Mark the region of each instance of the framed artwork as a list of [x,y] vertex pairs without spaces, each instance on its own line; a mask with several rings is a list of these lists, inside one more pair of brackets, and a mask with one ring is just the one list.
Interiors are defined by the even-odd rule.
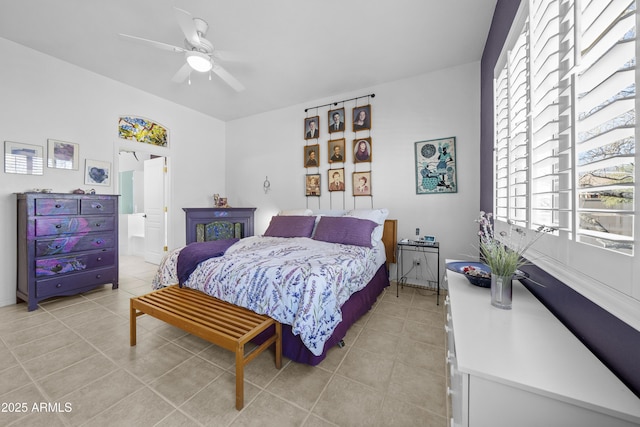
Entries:
[[307,174],[305,177],[305,196],[321,196],[320,184],[321,174]]
[[364,105],[366,106],[354,107],[353,110],[353,131],[355,132],[361,130],[371,129],[371,105]]
[[51,139],[48,139],[48,160],[47,165],[49,168],[68,169],[79,170],[79,144]]
[[328,161],[331,165],[331,163],[337,163],[344,162],[345,144],[345,140],[343,137],[342,139],[332,140],[328,140],[328,154],[329,158]]
[[337,191],[345,191],[344,168],[338,169],[329,169],[328,172],[329,185],[328,186],[330,192]]
[[319,138],[319,116],[313,116],[315,117],[305,118],[304,123],[304,134],[306,140],[311,139],[315,139]]
[[353,147],[354,163],[362,163],[371,162],[372,156],[372,142],[370,137],[365,138],[360,138],[353,141]]
[[9,173],[35,175],[43,175],[44,164],[43,147],[39,146],[9,141],[5,141],[5,172]]
[[371,174],[370,170],[365,172],[353,172],[352,176],[353,186],[353,196],[371,196]]
[[162,147],[168,147],[168,132],[167,128],[146,118],[133,116],[123,116],[119,118],[118,129],[118,134],[119,138],[126,139]]
[[451,193],[457,193],[455,137],[446,138],[415,142],[415,166],[416,194]]
[[345,129],[345,108],[341,108],[337,109],[328,111],[328,129],[329,133],[339,132],[343,132]]
[[92,160],[86,159],[85,164],[85,185],[93,185],[108,186],[110,185],[111,167],[111,163],[102,161]]
[[319,158],[319,144],[312,145],[308,145],[304,147],[304,167],[308,168],[311,167],[317,167],[320,165]]

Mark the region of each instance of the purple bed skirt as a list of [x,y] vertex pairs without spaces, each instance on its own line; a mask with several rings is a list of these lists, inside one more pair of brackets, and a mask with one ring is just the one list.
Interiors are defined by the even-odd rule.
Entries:
[[[365,288],[353,294],[342,306],[342,322],[338,324],[330,338],[326,341],[322,355],[316,356],[302,343],[299,337],[292,334],[290,325],[282,324],[282,332],[283,336],[282,345],[282,354],[286,357],[296,362],[314,366],[320,363],[326,356],[327,350],[336,345],[345,337],[348,329],[361,317],[370,310],[385,287],[390,286],[386,265],[382,265]],[[258,344],[263,342],[270,336],[274,334],[273,327],[268,329],[256,337],[253,341]]]

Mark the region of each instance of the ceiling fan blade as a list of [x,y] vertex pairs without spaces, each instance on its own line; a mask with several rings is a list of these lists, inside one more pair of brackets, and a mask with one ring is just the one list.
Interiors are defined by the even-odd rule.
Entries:
[[172,81],[176,83],[181,83],[185,81],[189,75],[192,69],[191,68],[188,64],[189,63],[185,63],[175,74],[172,78]]
[[142,38],[141,37],[133,36],[125,34],[118,34],[123,38],[154,47],[175,52],[182,52],[180,53],[187,51],[184,48],[160,42]]
[[188,12],[182,9],[174,7],[175,14],[179,25],[184,34],[186,39],[190,44],[194,45],[198,45],[200,42],[200,38],[197,31],[192,15]]
[[248,62],[249,58],[245,55],[236,53],[230,51],[214,49],[212,56],[216,59],[220,60],[224,62]]
[[227,71],[222,67],[220,65],[214,64],[212,71],[216,74],[226,83],[238,92],[242,92],[245,88],[240,82]]

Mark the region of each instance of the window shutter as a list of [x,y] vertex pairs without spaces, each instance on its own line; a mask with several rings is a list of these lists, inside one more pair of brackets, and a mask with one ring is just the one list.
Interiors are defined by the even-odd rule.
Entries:
[[627,0],[612,0],[607,3],[594,1],[584,3],[581,12],[581,56],[580,71],[577,76],[576,148],[577,216],[577,241],[628,254],[633,254],[634,189],[635,185],[635,95],[636,91],[635,28],[635,2]]

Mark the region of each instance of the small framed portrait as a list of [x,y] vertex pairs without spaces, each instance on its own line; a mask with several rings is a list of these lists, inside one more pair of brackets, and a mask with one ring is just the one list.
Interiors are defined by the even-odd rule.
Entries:
[[74,143],[56,140],[52,139],[48,139],[48,160],[47,165],[49,168],[68,169],[79,170],[79,145]]
[[329,133],[339,132],[343,132],[345,129],[345,108],[341,108],[337,109],[328,111],[328,125],[329,123],[328,129]]
[[305,177],[305,196],[320,196],[321,194],[320,184],[321,174],[307,174]]
[[19,143],[20,142],[5,141],[5,172],[17,174],[43,175],[44,164],[43,147],[41,146]]
[[353,147],[354,163],[364,163],[372,161],[372,142],[370,137],[365,138],[360,138],[353,141]]
[[353,196],[372,196],[371,187],[371,174],[370,170],[365,172],[353,172],[352,178],[353,180]]
[[354,107],[353,110],[353,131],[356,132],[362,130],[371,129],[371,105],[364,105],[366,106]]
[[328,172],[329,185],[328,186],[330,192],[337,191],[345,191],[344,168],[338,169],[329,169]]
[[313,167],[317,167],[320,165],[319,158],[319,144],[312,145],[308,145],[304,147],[304,167],[308,168]]
[[111,170],[111,166],[110,162],[99,161],[86,159],[85,164],[85,185],[91,185],[110,186]]
[[328,140],[328,154],[329,158],[328,161],[330,164],[335,163],[339,163],[344,162],[345,144],[345,140],[343,137],[342,139],[332,140]]
[[305,140],[314,139],[319,139],[319,116],[313,116],[315,117],[305,118],[304,123],[304,130]]

